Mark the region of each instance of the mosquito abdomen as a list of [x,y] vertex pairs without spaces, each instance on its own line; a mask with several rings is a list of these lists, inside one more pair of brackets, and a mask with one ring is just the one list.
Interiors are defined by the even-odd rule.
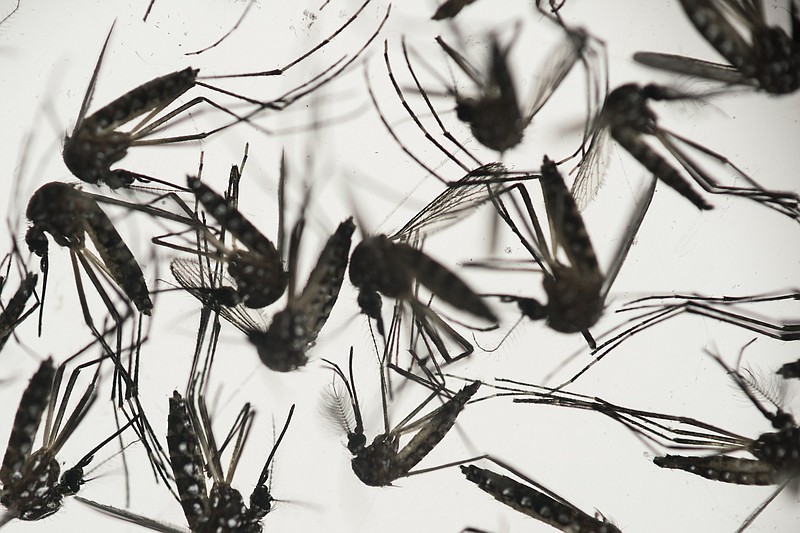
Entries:
[[169,407],[167,441],[171,465],[174,475],[176,486],[187,521],[192,531],[201,531],[201,527],[206,521],[210,507],[206,489],[203,458],[199,441],[189,415],[186,402],[176,390],[169,401]]
[[187,68],[151,80],[131,90],[85,118],[80,131],[95,136],[99,136],[125,123],[166,103],[172,102],[194,86],[199,69]]
[[145,315],[149,315],[153,307],[143,273],[134,256],[117,231],[108,217],[97,204],[93,203],[91,209],[84,214],[87,224],[86,229],[90,234],[96,248],[111,276],[139,311]]
[[590,516],[576,508],[565,504],[533,488],[529,487],[510,478],[473,465],[461,466],[461,470],[468,480],[476,484],[480,489],[489,494],[499,501],[520,512],[550,525],[562,531],[569,532],[594,533],[619,533],[619,529],[611,523],[602,521]]
[[420,250],[405,243],[396,243],[396,255],[408,265],[418,281],[428,289],[434,295],[452,306],[492,322],[496,322],[497,318],[480,297],[455,274]]
[[708,210],[714,208],[704,200],[701,195],[694,190],[686,179],[660,155],[642,140],[640,133],[628,127],[612,128],[612,136],[636,159],[647,169],[667,185],[671,187],[690,201],[698,208],[702,210]]
[[457,417],[471,397],[477,392],[481,385],[481,381],[476,381],[464,387],[449,400],[435,411],[431,419],[423,426],[397,455],[396,464],[397,478],[405,475],[429,453],[446,435],[455,423]]
[[692,23],[711,45],[738,70],[748,76],[753,76],[753,59],[750,53],[750,47],[738,33],[725,19],[724,15],[710,2],[706,0],[680,0],[683,8]]
[[728,483],[744,485],[772,485],[778,482],[777,471],[765,461],[721,455],[700,457],[692,456],[665,455],[655,457],[654,462],[658,467],[683,470],[708,479]]
[[21,398],[11,431],[0,471],[0,480],[5,490],[22,468],[31,451],[34,439],[39,427],[41,419],[50,399],[55,371],[51,357],[40,364],[39,368],[32,377]]

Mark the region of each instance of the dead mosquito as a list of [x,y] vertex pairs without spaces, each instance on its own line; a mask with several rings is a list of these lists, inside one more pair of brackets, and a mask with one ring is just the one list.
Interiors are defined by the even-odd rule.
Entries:
[[[755,438],[745,437],[693,418],[639,410],[620,406],[595,397],[563,392],[504,379],[498,380],[511,385],[497,387],[506,391],[499,394],[513,396],[515,403],[529,403],[551,405],[597,411],[622,424],[641,437],[668,449],[683,450],[712,450],[714,454],[702,456],[663,455],[654,457],[654,462],[658,467],[682,470],[713,480],[742,485],[778,485],[776,491],[749,515],[738,531],[744,530],[785,487],[800,477],[800,428],[792,416],[781,408],[770,392],[750,377],[728,367],[717,355],[709,354],[724,368],[737,386],[771,424],[775,431],[764,433]],[[754,459],[728,455],[741,450],[751,455]],[[758,398],[763,398],[774,406],[774,412]],[[516,385],[524,385],[527,390],[517,389]]]
[[694,76],[730,84],[756,87],[773,94],[788,94],[800,88],[800,19],[795,1],[789,0],[789,12],[792,25],[792,36],[788,35],[783,28],[767,25],[765,3],[759,0],[738,1],[730,0],[681,0],[681,4],[691,22],[709,43],[727,60],[728,64],[712,62],[678,55],[652,52],[637,52],[633,57],[635,61],[648,66],[684,75]]
[[[575,65],[580,62],[585,66],[587,82],[588,114],[589,120],[596,115],[607,90],[595,63],[599,61],[605,62],[602,43],[580,28],[568,28],[559,17],[547,16],[564,30],[565,38],[552,52],[543,73],[540,77],[543,81],[536,86],[524,105],[520,103],[509,64],[509,54],[518,36],[518,28],[508,44],[504,46],[500,44],[497,35],[490,35],[489,40],[491,57],[485,72],[473,65],[468,59],[440,37],[435,39],[444,52],[478,89],[478,96],[470,97],[461,95],[454,85],[444,83],[448,94],[456,99],[456,113],[459,119],[469,125],[476,140],[488,148],[502,153],[518,145],[522,140],[526,129],[534,117],[559,87]],[[420,95],[427,100],[427,96],[423,90]]]
[[[649,108],[648,101],[699,101],[702,96],[655,84],[642,85],[627,84],[614,89],[608,96],[602,110],[595,120],[590,138],[588,151],[583,158],[572,189],[572,193],[581,209],[593,199],[602,183],[605,173],[602,167],[609,145],[608,141],[611,137],[659,179],[685,197],[699,209],[705,210],[713,208],[692,186],[686,175],[708,193],[744,197],[762,204],[796,220],[800,220],[800,197],[795,193],[766,190],[723,156],[697,143],[668,130],[658,125],[656,114]],[[681,145],[686,146],[731,168],[749,186],[741,187],[721,185],[697,163]],[[667,150],[686,172],[679,171],[647,142],[650,137]]]
[[[325,360],[342,383],[344,390],[333,385],[322,407],[326,415],[347,432],[348,449],[353,456],[352,468],[357,477],[367,486],[388,486],[398,479],[443,468],[452,464],[418,470],[412,470],[446,435],[455,423],[458,415],[482,384],[478,380],[467,385],[435,410],[413,422],[410,421],[432,400],[443,390],[436,390],[421,404],[391,430],[388,425],[385,382],[381,377],[385,428],[383,433],[376,436],[371,444],[367,444],[361,412],[353,377],[353,351],[351,347],[349,361],[349,379],[337,364]],[[401,436],[412,431],[417,432],[401,450],[399,441]],[[347,398],[343,397],[346,391]]]
[[[564,333],[582,333],[591,347],[596,345],[589,330],[602,316],[607,295],[621,268],[642,222],[655,190],[654,179],[639,201],[606,275],[601,272],[581,215],[555,164],[544,156],[540,180],[552,241],[549,248],[527,189],[521,184],[512,190],[522,198],[523,209],[510,192],[507,200],[519,216],[527,217],[530,221],[525,230],[530,239],[520,230],[503,198],[497,196],[494,200],[498,213],[528,251],[544,275],[543,287],[548,297],[546,305],[533,298],[506,295],[486,295],[499,297],[506,302],[516,302],[523,315],[533,320],[545,319],[551,329]],[[562,251],[569,264],[564,264],[558,256]]]
[[[134,181],[159,183],[171,187],[175,185],[157,178],[123,169],[111,169],[112,165],[123,159],[130,147],[177,143],[200,140],[241,122],[248,122],[264,109],[280,111],[331,81],[355,61],[381,30],[390,12],[390,6],[377,30],[355,55],[343,57],[323,72],[272,101],[261,101],[232,93],[204,82],[198,77],[199,69],[189,67],[154,79],[135,88],[91,114],[87,116],[102,60],[112,32],[106,38],[84,98],[72,133],[65,138],[63,156],[65,164],[76,177],[91,184],[104,183],[113,189],[131,186]],[[206,104],[231,116],[234,121],[210,130],[192,134],[152,138],[153,134],[162,131],[173,120],[201,104]],[[203,87],[238,99],[255,106],[255,109],[242,116],[204,96],[198,96],[159,117],[166,108],[195,86]],[[353,22],[371,0],[366,0],[355,14],[330,36],[308,52],[280,68],[259,72],[209,76],[203,79],[280,76],[321,48]],[[123,132],[118,128],[139,118],[143,117],[129,132]]]
[[[285,293],[289,275],[284,268],[282,257],[283,252],[282,237],[279,236],[278,248],[246,219],[236,207],[237,198],[226,198],[220,195],[196,178],[190,177],[186,179],[189,188],[203,206],[217,221],[224,230],[247,246],[247,250],[229,249],[221,242],[216,241],[217,252],[223,255],[227,265],[228,274],[236,283],[236,291],[242,304],[250,308],[263,308],[273,303]],[[283,211],[281,209],[279,228],[280,232],[282,225]],[[281,172],[281,191],[283,191],[284,173]],[[240,176],[243,165],[237,170]],[[282,196],[279,202],[282,207]]]
[[[228,258],[228,272],[235,281],[236,288],[220,286],[223,276],[211,264],[180,258],[173,260],[171,264],[172,273],[181,286],[247,335],[250,342],[254,344],[262,361],[270,369],[283,372],[295,370],[307,362],[306,352],[314,344],[336,301],[344,277],[351,240],[355,227],[351,217],[341,223],[325,244],[303,290],[297,293],[297,260],[305,219],[305,199],[299,220],[292,231],[288,254],[288,273],[284,273],[280,253],[267,241],[274,253],[274,268],[251,266],[242,261],[243,269],[232,269]],[[213,202],[207,197],[210,191],[197,192],[198,182],[190,182],[199,199],[224,227],[229,232],[253,249],[267,240],[236,210],[215,193]],[[276,281],[280,281],[281,291],[269,303],[275,302],[288,283],[289,295],[286,308],[274,314],[271,323],[267,327],[261,315],[250,311],[242,296],[243,278],[249,287],[276,286]],[[282,211],[286,172],[282,163],[279,205]],[[278,231],[282,234],[283,216]],[[245,257],[243,253],[236,251],[237,257]],[[284,239],[279,237],[280,249]],[[280,267],[279,275],[273,274]]]
[[[131,302],[141,315],[150,315],[153,306],[141,268],[109,218],[99,205],[99,201],[143,211],[159,217],[185,222],[189,220],[152,206],[141,205],[86,193],[66,183],[51,182],[40,187],[29,200],[26,215],[30,223],[25,239],[30,251],[41,258],[41,269],[44,277],[39,319],[39,331],[41,335],[44,306],[49,269],[48,232],[57,245],[68,248],[83,318],[86,324],[113,359],[122,352],[122,325],[131,315]],[[116,350],[109,346],[96,326],[85,294],[81,271],[85,272],[115,324]],[[124,381],[125,396],[135,395],[135,383],[130,381],[130,374],[136,376],[137,371],[127,372],[122,370],[121,362],[117,361],[118,378]],[[101,280],[101,275],[112,282],[108,286],[122,299],[125,309],[121,312],[116,306]],[[96,251],[96,255],[87,246],[87,234]],[[142,322],[140,317],[138,334],[141,339]]]
[[[461,179],[451,180],[444,177],[408,148],[399,137],[383,112],[372,87],[368,69],[364,70],[365,80],[371,101],[384,127],[400,148],[407,155],[430,175],[449,187],[465,187],[473,184],[508,183],[539,178],[538,174],[519,170],[509,170],[501,163],[484,163],[473,154],[447,129],[430,100],[411,63],[408,46],[407,48],[404,38],[401,42],[403,52],[404,62],[419,94],[422,98],[442,135],[455,147],[456,152],[449,150],[428,129],[408,102],[392,68],[388,50],[388,41],[384,41],[384,62],[390,82],[405,111],[425,137],[429,141],[448,159],[457,165],[463,173]],[[457,157],[456,153],[464,153],[471,161],[466,163]]]
[[[619,528],[598,512],[593,516],[582,511],[573,504],[507,464],[495,458],[486,458],[524,481],[522,483],[510,477],[471,464],[459,467],[467,479],[500,502],[522,513],[562,531],[569,533],[583,532],[590,533],[620,533]],[[467,528],[461,532],[484,533],[474,528]]]
[[[270,464],[287,430],[294,411],[294,406],[290,409],[287,420],[268,457],[254,489],[246,503],[240,492],[231,485],[234,474],[250,431],[255,413],[249,403],[242,408],[221,447],[217,443],[211,427],[211,421],[202,394],[195,404],[175,391],[169,401],[168,431],[167,438],[171,464],[179,497],[191,533],[231,532],[242,533],[260,533],[263,529],[261,522],[270,511],[274,500],[269,491]],[[184,533],[185,529],[172,527],[133,512],[85,499],[79,497],[80,501],[105,514],[155,530],[167,533]],[[228,469],[223,469],[221,462],[222,451],[232,441],[234,448]],[[207,488],[206,471],[212,480],[211,489]]]
[[[349,276],[351,283],[359,290],[358,303],[363,313],[376,321],[378,332],[384,336],[381,295],[403,301],[410,306],[417,320],[429,322],[428,329],[433,330],[434,326],[448,332],[453,330],[430,307],[419,301],[415,291],[415,282],[421,284],[434,296],[454,307],[489,322],[496,322],[496,316],[474,291],[453,272],[415,246],[423,232],[445,227],[468,215],[476,207],[490,200],[493,194],[487,186],[474,184],[467,187],[447,189],[424,208],[399,230],[390,236],[385,234],[365,237],[354,249],[350,259]],[[441,354],[449,362],[471,353],[471,346],[465,346],[466,353],[453,359],[446,353]]]
[[[55,369],[51,357],[41,363],[22,396],[14,421],[0,472],[0,501],[7,510],[0,518],[0,527],[14,518],[26,521],[40,520],[56,512],[61,508],[64,497],[76,494],[85,482],[83,469],[88,465],[99,450],[136,422],[138,417],[133,417],[125,425],[86,454],[72,467],[63,472],[56,457],[74,432],[83,421],[96,398],[95,388],[99,374],[99,365],[103,358],[81,364],[71,372],[59,404],[58,399],[66,362]],[[80,371],[97,364],[97,369],[90,383],[67,417],[67,406]],[[33,443],[46,412],[43,446],[32,453]]]

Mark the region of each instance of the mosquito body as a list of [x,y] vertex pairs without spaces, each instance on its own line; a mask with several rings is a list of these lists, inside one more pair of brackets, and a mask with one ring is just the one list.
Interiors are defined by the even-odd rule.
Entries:
[[251,308],[263,308],[273,303],[285,293],[289,276],[284,267],[281,252],[276,246],[246,219],[234,205],[233,200],[224,198],[195,177],[187,178],[188,187],[195,195],[197,199],[225,230],[247,246],[247,250],[220,250],[226,257],[228,273],[237,285],[236,290],[244,306]]
[[620,533],[619,528],[602,518],[589,515],[566,500],[513,470],[513,472],[535,486],[527,485],[507,476],[473,465],[459,467],[466,478],[492,497],[515,510],[567,533]]
[[[261,315],[249,310],[241,304],[237,293],[230,287],[220,287],[210,272],[205,272],[202,264],[195,261],[179,258],[172,261],[170,269],[179,284],[207,306],[219,312],[221,316],[245,334],[258,351],[259,356],[266,366],[275,371],[286,372],[296,370],[307,362],[307,350],[314,344],[336,301],[343,281],[352,234],[355,228],[351,217],[341,223],[328,240],[320,255],[304,289],[298,294],[294,294],[294,281],[290,285],[292,289],[286,308],[274,315],[270,324],[266,325]],[[290,261],[289,279],[296,278],[296,261]],[[299,245],[299,235],[292,247]]]
[[[378,435],[368,444],[364,431],[363,422],[352,373],[353,352],[351,347],[350,358],[350,380],[335,363],[327,362],[341,380],[349,397],[345,400],[338,396],[343,392],[333,387],[333,402],[324,406],[330,418],[336,421],[347,431],[348,449],[354,457],[351,462],[352,468],[357,477],[367,486],[388,486],[398,479],[419,473],[412,470],[446,435],[455,423],[457,417],[471,397],[477,392],[481,385],[479,380],[465,386],[442,405],[416,422],[410,422],[411,418],[429,401],[436,396],[437,391],[395,428]],[[400,436],[416,429],[416,433],[404,447],[400,448]],[[339,408],[349,404],[351,414],[354,421],[354,427],[350,427],[349,415],[343,418]]]
[[[262,362],[270,369],[283,372],[292,371],[306,364],[308,360],[306,353],[315,342],[322,328],[326,322],[337,300],[347,267],[348,255],[355,226],[351,217],[343,221],[327,241],[303,290],[297,295],[292,289],[285,309],[274,314],[270,325],[264,333],[251,332],[248,337],[257,347]],[[291,266],[290,271],[296,276],[296,268]],[[288,284],[293,289],[294,281]]]
[[[745,2],[730,0],[681,0],[681,4],[690,21],[709,43],[727,60],[728,64],[715,63],[678,55],[649,52],[634,53],[634,60],[645,65],[686,75],[695,76],[731,84],[754,86],[773,94],[787,94],[796,91],[800,85],[800,35],[798,29],[800,23],[796,3],[792,0],[788,1],[793,30],[791,37],[780,27],[767,25],[764,2],[759,0]],[[745,31],[750,35],[742,35],[737,26]]]
[[504,47],[499,44],[496,34],[490,37],[490,59],[486,74],[482,75],[468,60],[440,37],[435,39],[445,53],[478,88],[478,96],[468,97],[460,95],[453,86],[447,89],[456,99],[456,112],[459,119],[468,124],[475,139],[488,148],[502,153],[518,145],[522,140],[526,129],[534,117],[559,87],[576,63],[583,62],[587,69],[587,79],[590,86],[590,103],[589,116],[593,117],[597,112],[596,108],[602,99],[600,82],[590,70],[589,63],[598,53],[597,40],[592,38],[584,29],[566,27],[560,19],[552,18],[565,32],[565,40],[551,53],[553,59],[541,77],[542,81],[525,104],[521,105],[515,88],[508,57],[514,41]]
[[[202,399],[195,405],[175,391],[169,401],[167,444],[179,499],[191,533],[261,533],[263,529],[262,520],[270,512],[274,500],[270,493],[268,485],[271,461],[288,428],[294,409],[292,405],[285,425],[268,457],[257,483],[247,502],[239,491],[231,486],[232,480],[255,415],[248,403],[242,408],[226,440],[235,438],[235,450],[227,471],[223,470],[221,463],[221,450],[217,445],[210,423],[208,412]],[[83,503],[110,516],[164,533],[186,533],[185,529],[176,528],[126,510],[84,499],[77,498]],[[212,480],[212,487],[208,489],[206,479],[206,471]]]
[[[448,188],[426,205],[399,230],[391,235],[381,234],[364,238],[354,249],[350,257],[349,280],[359,290],[358,303],[363,313],[376,321],[379,334],[385,334],[382,316],[382,295],[399,300],[409,305],[418,320],[423,321],[425,329],[432,332],[434,324],[454,336],[451,328],[433,311],[419,300],[415,293],[415,284],[421,284],[436,298],[486,321],[496,322],[496,316],[474,291],[454,273],[414,245],[424,235],[455,224],[505,190],[501,188],[493,189],[489,187],[497,171],[502,172],[502,165],[490,163],[462,178],[463,185]],[[472,345],[467,345],[461,357],[473,352]],[[443,351],[442,356],[449,361],[455,360]]]
[[[713,208],[692,185],[686,174],[698,185],[711,194],[723,194],[744,197],[765,205],[795,220],[800,220],[800,199],[796,193],[767,191],[722,156],[696,143],[671,132],[659,126],[655,114],[648,105],[649,100],[664,101],[698,100],[698,96],[654,84],[643,86],[635,84],[626,84],[615,89],[607,97],[602,110],[596,119],[588,153],[584,157],[571,191],[581,207],[585,207],[595,195],[601,184],[604,172],[597,167],[604,158],[609,136],[617,142],[643,166],[660,180],[686,198],[699,209],[706,210]],[[750,187],[734,187],[721,185],[698,165],[679,144],[684,144],[733,168]],[[685,174],[677,169],[652,147],[646,140],[651,136],[670,153],[685,171]]]
[[[495,204],[501,217],[520,240],[544,273],[543,287],[548,297],[547,303],[543,304],[532,298],[501,295],[503,301],[516,301],[523,314],[533,320],[545,319],[551,329],[564,333],[582,333],[590,343],[594,342],[588,330],[599,320],[604,310],[606,297],[619,271],[647,210],[654,190],[654,182],[639,202],[627,231],[616,253],[608,274],[604,275],[600,269],[581,215],[555,164],[545,156],[540,181],[553,242],[549,250],[530,198],[525,187],[517,187],[527,211],[535,241],[530,243],[516,225],[507,206],[501,198],[496,199]],[[557,257],[560,249],[569,260],[569,264],[562,263]],[[514,208],[520,210],[514,201]]]
[[[51,358],[41,363],[22,396],[13,424],[0,472],[0,502],[7,510],[0,520],[0,526],[15,518],[25,521],[39,520],[51,515],[61,508],[64,497],[76,494],[84,482],[83,470],[91,461],[95,453],[133,423],[134,419],[83,457],[77,464],[61,473],[61,468],[56,456],[72,434],[84,419],[96,397],[94,390],[97,373],[65,422],[66,406],[80,367],[73,372],[59,406],[56,401],[63,374],[63,366],[55,369]],[[46,412],[46,421],[42,448],[32,452],[35,437]],[[81,367],[99,362],[94,361]]]
[[[386,15],[376,31],[363,47],[350,57],[346,56],[310,80],[270,101],[261,101],[218,88],[201,80],[198,69],[189,67],[148,81],[116,99],[92,114],[87,116],[100,68],[111,34],[109,33],[104,43],[72,133],[65,138],[62,155],[66,165],[75,176],[84,181],[94,184],[103,183],[113,189],[131,186],[135,181],[154,182],[173,187],[171,183],[149,176],[122,169],[112,169],[111,166],[123,159],[129,149],[137,146],[170,144],[201,140],[241,122],[248,122],[264,109],[279,111],[318,89],[336,77],[355,61],[377,35],[390,14],[388,9]],[[153,134],[162,130],[174,119],[181,116],[200,104],[206,104],[233,118],[231,122],[207,131],[191,134],[153,138]],[[205,96],[198,96],[159,117],[161,113],[196,85],[253,104],[254,109],[241,116]],[[209,78],[263,77],[280,76],[324,46],[352,23],[372,0],[366,0],[357,11],[332,35],[301,56],[279,68],[267,71],[215,76]],[[140,121],[128,132],[120,131],[120,127],[142,117]]]
[[32,252],[42,258],[42,268],[46,276],[47,270],[48,241],[45,232],[50,234],[57,244],[69,249],[74,262],[78,259],[86,270],[90,271],[91,256],[86,248],[86,235],[88,234],[99,254],[104,270],[142,314],[149,315],[153,306],[142,272],[133,255],[116,230],[108,217],[93,199],[70,185],[57,182],[51,182],[39,188],[30,199],[26,213],[31,225],[26,234],[26,242]]

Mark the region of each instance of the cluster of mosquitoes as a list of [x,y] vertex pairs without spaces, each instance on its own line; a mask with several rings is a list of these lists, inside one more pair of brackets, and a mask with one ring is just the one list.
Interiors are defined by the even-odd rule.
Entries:
[[[14,331],[24,320],[38,321],[39,335],[44,335],[50,254],[69,255],[88,344],[59,363],[44,358],[21,396],[0,469],[0,526],[13,521],[38,521],[58,513],[69,496],[109,517],[161,532],[259,532],[276,499],[271,495],[271,465],[292,422],[292,405],[247,499],[232,480],[254,421],[255,407],[245,404],[223,439],[215,437],[206,393],[222,326],[233,325],[269,373],[293,373],[308,366],[331,376],[330,386],[321,393],[323,415],[341,427],[356,478],[369,487],[388,487],[401,479],[441,469],[460,469],[467,481],[505,506],[563,532],[613,533],[622,529],[599,511],[583,511],[518,467],[490,453],[426,466],[426,457],[452,430],[462,412],[478,401],[542,404],[603,414],[657,449],[653,467],[706,478],[709,484],[774,485],[774,494],[754,507],[737,531],[745,530],[780,492],[800,481],[800,426],[754,374],[706,353],[772,427],[761,435],[743,436],[684,414],[651,412],[568,391],[569,386],[627,338],[681,314],[695,314],[782,341],[800,340],[799,325],[738,312],[740,304],[797,300],[799,293],[777,287],[774,294],[741,296],[649,296],[628,302],[622,309],[636,315],[622,330],[596,340],[590,331],[606,312],[606,300],[661,182],[663,195],[679,195],[699,211],[713,209],[716,200],[727,195],[755,203],[784,220],[789,233],[800,220],[800,199],[796,192],[768,190],[721,154],[659,124],[657,105],[698,101],[731,91],[758,93],[763,99],[794,98],[800,85],[800,14],[797,2],[787,2],[788,30],[768,24],[760,0],[680,0],[684,18],[707,42],[709,60],[644,50],[632,58],[644,67],[703,82],[704,91],[652,83],[608,87],[604,42],[587,29],[570,26],[563,17],[580,2],[529,2],[530,24],[550,25],[562,35],[528,102],[518,96],[508,57],[514,43],[489,33],[487,64],[478,65],[441,36],[435,41],[449,67],[467,77],[476,87],[468,96],[444,81],[446,89],[425,87],[416,73],[424,61],[403,38],[399,47],[381,37],[392,12],[391,3],[366,0],[328,37],[280,69],[236,76],[281,76],[348,32],[368,5],[380,4],[381,15],[356,50],[269,102],[237,94],[217,85],[224,76],[204,76],[190,67],[151,79],[108,102],[95,104],[92,97],[114,26],[103,44],[74,125],[61,144],[64,164],[80,182],[48,182],[32,193],[25,210],[25,231],[18,230],[2,265],[0,349],[12,350],[25,343]],[[232,167],[226,191],[214,190],[197,172],[180,183],[126,168],[126,153],[146,146],[192,143],[250,125],[334,86],[341,77],[363,75],[372,55],[413,124],[433,147],[464,170],[459,179],[446,179],[402,143],[367,78],[363,97],[380,131],[440,183],[442,191],[395,233],[368,235],[356,213],[340,222],[325,241],[305,282],[297,266],[311,195],[301,199],[293,225],[285,229],[287,168],[281,162],[278,204],[281,216],[275,241],[238,210],[239,191],[247,157]],[[139,376],[155,370],[147,362],[147,328],[157,291],[105,209],[108,205],[160,221],[170,231],[150,237],[152,246],[169,255],[170,285],[192,296],[200,316],[194,356],[185,390],[168,395],[167,435],[158,434],[140,399]],[[508,376],[479,381],[459,374],[459,363],[474,357],[480,334],[500,327],[500,307],[563,334],[582,335],[592,361],[563,384],[550,388]],[[455,267],[425,252],[424,236],[451,227],[484,206],[535,263],[546,299],[477,292]],[[127,461],[132,449],[121,440],[127,436],[145,451],[154,478],[184,511],[185,527],[78,495],[96,454],[118,446],[110,461]],[[586,118],[581,142],[567,158],[544,157],[537,171],[516,171],[500,161],[521,142],[534,118],[573,70],[582,70],[586,80]],[[603,181],[606,152],[615,144],[649,175],[606,272],[600,267],[582,215]],[[343,358],[314,350],[345,283],[356,289],[358,310],[369,333],[368,347],[353,346]],[[118,431],[105,435],[73,465],[63,468],[59,453],[79,426],[92,423],[92,407],[108,383]],[[353,360],[372,351],[379,364],[384,431],[371,438],[364,424]],[[186,135],[170,135],[170,125],[203,108],[228,120],[222,127]],[[407,386],[426,388],[426,399],[391,428],[388,412]],[[454,26],[477,0],[446,0],[429,15],[440,24]],[[192,93],[197,87],[240,99],[235,109]],[[731,184],[700,167],[699,161],[714,160],[737,176]],[[469,153],[468,142],[478,143],[497,155],[497,161],[484,163]],[[778,368],[775,380],[800,378],[800,360]],[[472,139],[457,139],[445,125],[448,119],[466,123]],[[392,56],[409,70],[414,85],[404,86],[396,79]],[[440,132],[428,130],[422,117],[434,117]],[[143,202],[123,196],[127,189],[149,197]],[[424,113],[409,106],[411,94],[425,105]],[[89,305],[88,292],[96,293],[103,305]],[[443,106],[456,112],[440,119]],[[223,468],[223,451],[232,457]],[[482,531],[464,523],[464,531]]]

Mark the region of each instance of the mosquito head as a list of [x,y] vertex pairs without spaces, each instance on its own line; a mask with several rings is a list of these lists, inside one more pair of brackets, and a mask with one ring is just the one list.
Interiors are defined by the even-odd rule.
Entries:
[[378,292],[370,290],[362,290],[358,292],[357,302],[362,312],[370,318],[377,320],[381,319],[382,300],[380,295]]
[[85,484],[84,473],[84,468],[92,460],[93,456],[88,457],[75,466],[65,471],[62,475],[57,489],[64,495],[73,495],[79,492],[81,485]]
[[357,455],[365,448],[367,440],[364,433],[349,432],[347,437],[348,437],[347,447],[352,455]]
[[25,237],[25,241],[30,251],[36,255],[42,258],[46,257],[48,250],[48,240],[43,230],[35,224],[27,230]]
[[792,415],[779,408],[772,418],[771,421],[773,428],[780,431],[788,431],[797,428],[797,424],[795,420]]
[[531,320],[541,320],[547,318],[548,315],[546,307],[537,300],[532,298],[522,297],[514,297],[513,299],[517,304],[520,311],[523,315]]
[[269,488],[263,485],[260,485],[255,488],[251,494],[249,500],[251,513],[255,520],[262,520],[272,509],[272,505],[275,500],[270,493]]

